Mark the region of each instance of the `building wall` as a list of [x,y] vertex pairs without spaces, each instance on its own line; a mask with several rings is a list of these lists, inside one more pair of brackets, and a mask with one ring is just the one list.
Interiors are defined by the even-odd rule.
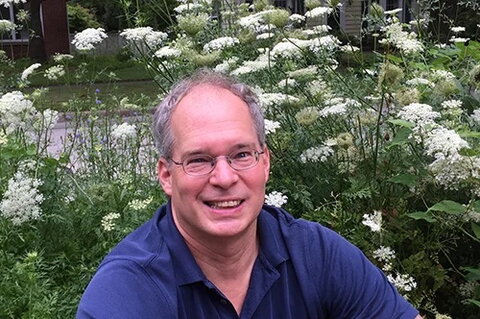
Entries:
[[340,21],[341,27],[346,34],[360,36],[361,27],[362,23],[362,2],[368,2],[363,0],[344,0],[341,8],[340,9]]
[[44,0],[42,3],[42,21],[44,42],[46,54],[48,57],[56,53],[70,53],[69,44],[69,37],[67,13],[66,0]]
[[[41,11],[42,33],[44,41],[44,45],[46,56],[49,57],[56,53],[70,53],[69,40],[68,23],[66,3],[66,0],[43,0],[41,4]],[[28,34],[25,37],[19,40],[8,40],[0,41],[0,49],[4,50],[9,58],[16,59],[26,57],[29,55],[29,49]]]

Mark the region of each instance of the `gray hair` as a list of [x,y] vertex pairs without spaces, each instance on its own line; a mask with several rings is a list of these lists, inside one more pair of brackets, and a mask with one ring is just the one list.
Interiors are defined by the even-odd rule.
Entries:
[[171,124],[171,120],[173,112],[182,99],[194,88],[199,85],[208,85],[229,90],[247,104],[256,131],[257,137],[261,147],[265,147],[265,138],[264,117],[257,97],[248,85],[239,82],[229,76],[206,69],[201,69],[189,77],[184,79],[175,85],[170,92],[156,108],[154,115],[152,128],[156,146],[160,156],[168,159],[172,156],[175,139],[173,135]]

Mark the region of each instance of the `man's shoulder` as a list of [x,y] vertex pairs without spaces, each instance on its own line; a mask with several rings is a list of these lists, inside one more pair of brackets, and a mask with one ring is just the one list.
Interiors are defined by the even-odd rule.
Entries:
[[165,318],[173,318],[176,312],[175,289],[174,277],[172,277],[173,269],[169,252],[166,246],[164,235],[160,230],[159,224],[165,216],[162,206],[153,217],[126,237],[105,257],[88,286],[83,296],[78,309],[77,318],[105,318],[109,317],[122,318],[142,317],[147,318],[155,317],[162,310]]
[[266,218],[269,222],[276,221],[283,236],[291,237],[293,236],[297,240],[303,238],[309,241],[313,239],[320,240],[335,241],[342,238],[342,237],[332,230],[317,222],[305,220],[305,219],[295,217],[284,209],[267,205],[264,205],[262,210],[264,218]]
[[166,218],[164,206],[162,206],[155,213],[153,217],[128,235],[113,248],[105,258],[101,265],[114,261],[118,262],[122,261],[135,263],[144,266],[151,262],[152,259],[165,252],[165,240],[163,235],[159,228],[159,224],[163,218]]

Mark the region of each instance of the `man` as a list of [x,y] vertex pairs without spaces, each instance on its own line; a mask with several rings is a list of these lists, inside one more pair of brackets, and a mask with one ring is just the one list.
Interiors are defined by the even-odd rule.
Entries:
[[158,163],[158,178],[170,201],[160,208],[152,219],[127,237],[105,258],[85,292],[77,314],[78,318],[369,318],[416,318],[418,312],[400,296],[378,268],[372,265],[361,252],[338,235],[316,223],[295,219],[283,210],[263,205],[270,166],[270,155],[265,143],[264,122],[256,97],[248,87],[224,76],[204,70],[178,84],[158,107],[154,117],[154,132],[161,157]]

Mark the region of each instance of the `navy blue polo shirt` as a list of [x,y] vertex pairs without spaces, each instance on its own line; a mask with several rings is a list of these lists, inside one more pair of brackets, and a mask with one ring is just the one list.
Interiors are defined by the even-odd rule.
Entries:
[[120,242],[104,260],[84,293],[77,312],[77,318],[209,318],[277,318],[389,318],[413,319],[418,313],[394,288],[379,269],[369,262],[363,253],[336,233],[316,223],[294,218],[283,210],[265,205],[258,218],[258,231],[260,242],[260,251],[253,268],[250,283],[240,317],[228,300],[202,272],[177,229],[172,218],[169,204],[161,207],[150,220]]

